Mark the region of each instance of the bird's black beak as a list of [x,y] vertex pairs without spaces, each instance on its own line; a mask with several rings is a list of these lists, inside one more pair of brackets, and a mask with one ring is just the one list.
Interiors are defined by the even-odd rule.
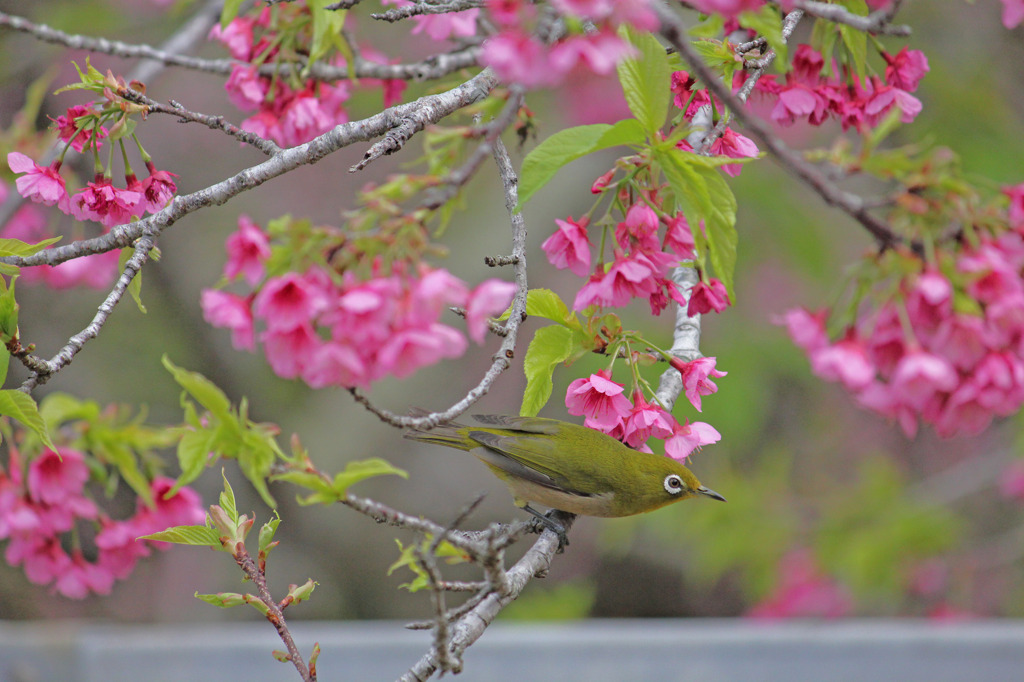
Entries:
[[695,490],[700,494],[711,498],[717,500],[725,502],[727,500],[723,496],[716,492],[702,485]]

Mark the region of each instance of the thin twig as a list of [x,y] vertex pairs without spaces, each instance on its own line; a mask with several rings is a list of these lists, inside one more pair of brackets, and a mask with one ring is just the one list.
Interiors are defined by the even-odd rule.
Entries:
[[265,575],[258,567],[255,561],[240,542],[233,555],[237,563],[256,588],[258,597],[267,609],[266,619],[273,624],[286,648],[289,658],[305,682],[316,682],[316,676],[306,665],[302,656],[286,623],[282,609],[273,598],[267,586]]
[[890,23],[899,10],[903,0],[894,0],[887,7],[864,16],[854,14],[841,5],[822,2],[815,0],[794,0],[793,6],[806,12],[810,15],[833,22],[847,25],[855,29],[872,34],[879,34],[897,36],[905,36],[910,35],[912,31],[908,25],[894,25]]
[[391,23],[397,22],[415,16],[452,13],[484,7],[488,4],[483,0],[451,0],[450,2],[436,3],[429,3],[419,2],[402,7],[393,8],[381,13],[371,13],[371,18]]
[[526,294],[528,290],[525,247],[526,230],[522,213],[513,212],[518,203],[518,179],[505,147],[499,137],[494,144],[494,154],[505,189],[506,207],[509,212],[512,226],[512,256],[516,261],[513,267],[516,287],[510,316],[505,326],[506,335],[493,359],[491,365],[479,383],[460,400],[446,410],[421,416],[400,415],[376,406],[358,388],[349,389],[354,399],[382,420],[394,426],[405,428],[431,428],[441,423],[453,420],[464,412],[481,397],[487,393],[499,375],[511,366],[511,360],[514,356],[520,326],[525,317]]
[[876,240],[882,248],[890,248],[900,243],[900,239],[885,222],[870,214],[860,197],[839,187],[827,179],[819,169],[785,144],[780,138],[773,134],[768,125],[746,110],[744,106],[691,46],[684,26],[678,17],[666,7],[657,4],[653,6],[661,22],[661,33],[686,61],[709,90],[728,107],[731,113],[761,145],[769,150],[781,165],[796,175],[821,196],[827,203],[844,211],[861,224]]

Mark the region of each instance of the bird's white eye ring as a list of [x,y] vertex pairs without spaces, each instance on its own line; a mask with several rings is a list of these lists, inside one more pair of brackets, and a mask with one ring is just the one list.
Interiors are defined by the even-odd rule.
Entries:
[[684,488],[683,482],[680,476],[676,474],[669,474],[664,480],[664,487],[667,492],[674,495],[681,493]]

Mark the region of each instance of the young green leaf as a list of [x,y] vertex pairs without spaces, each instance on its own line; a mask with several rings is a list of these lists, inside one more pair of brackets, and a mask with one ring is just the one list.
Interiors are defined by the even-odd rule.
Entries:
[[166,369],[171,372],[176,382],[207,410],[216,417],[224,421],[234,421],[231,411],[231,403],[225,394],[212,382],[201,374],[180,368],[173,364],[165,354],[162,361]]
[[651,33],[633,31],[624,25],[619,34],[637,50],[639,56],[623,59],[617,66],[618,77],[627,103],[635,118],[639,121],[647,135],[652,139],[665,123],[671,98],[671,70],[665,48]]
[[567,360],[573,353],[573,332],[564,326],[551,325],[538,329],[530,343],[524,361],[524,371],[527,379],[527,383],[519,413],[524,416],[536,416],[550,398],[553,386],[552,376],[555,366]]
[[518,209],[522,208],[538,190],[542,188],[563,166],[585,155],[610,147],[641,144],[646,140],[642,126],[635,119],[626,119],[613,125],[599,124],[580,126],[559,131],[542,141],[524,159],[520,173],[519,192],[520,199]]
[[43,418],[40,414],[36,402],[26,393],[12,389],[0,390],[0,415],[10,417],[18,421],[33,431],[48,448],[55,451],[56,447],[50,438],[47,426]]
[[221,548],[221,543],[218,535],[215,530],[206,526],[178,526],[140,537],[143,539],[166,542],[176,544],[200,546],[207,546]]

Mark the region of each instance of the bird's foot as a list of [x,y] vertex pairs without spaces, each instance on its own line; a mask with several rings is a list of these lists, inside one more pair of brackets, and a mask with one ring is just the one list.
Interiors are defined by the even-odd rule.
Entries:
[[547,530],[554,532],[558,538],[559,542],[557,553],[563,553],[565,548],[569,545],[566,528],[552,516],[557,510],[551,509],[545,515],[539,512],[528,505],[523,509],[534,516],[531,526],[531,532],[540,534]]

